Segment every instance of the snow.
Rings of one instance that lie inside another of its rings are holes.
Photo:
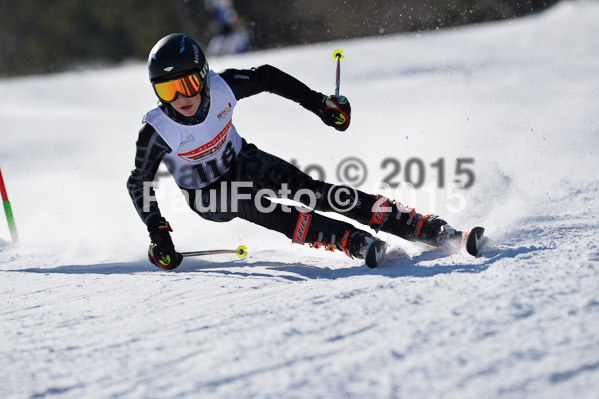
[[[334,92],[334,48],[344,49],[340,90],[352,101],[352,126],[339,134],[293,103],[267,93],[239,102],[234,123],[244,138],[287,160],[295,159],[301,166],[321,165],[329,181],[336,182],[335,168],[345,157],[358,156],[368,165],[368,177],[361,189],[370,191],[393,170],[380,161],[391,156],[401,162],[402,170],[392,181],[403,180],[405,163],[412,157],[424,161],[427,184],[415,192],[404,189],[389,194],[425,212],[437,212],[459,229],[485,225],[490,241],[478,259],[462,253],[449,256],[387,236],[397,255],[374,271],[340,254],[291,245],[287,238],[242,221],[219,224],[206,222],[186,209],[171,179],[160,178],[160,207],[174,227],[173,238],[179,251],[247,246],[251,254],[243,261],[227,255],[186,259],[177,271],[163,272],[146,262],[147,235],[125,189],[141,117],[155,102],[143,63],[135,62],[115,68],[77,71],[53,75],[0,80],[1,165],[22,242],[13,248],[5,221],[0,219],[0,398],[271,398],[290,397],[313,398],[369,397],[384,398],[599,398],[599,250],[595,233],[599,227],[599,42],[596,35],[599,2],[566,0],[545,12],[527,18],[439,32],[344,41],[211,59],[213,70],[273,64],[322,92]],[[451,189],[457,158],[473,158],[474,185],[468,191]],[[437,188],[437,170],[429,165],[441,158],[445,161],[445,188]]]

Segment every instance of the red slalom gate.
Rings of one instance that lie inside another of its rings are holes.
[[[11,205],[7,193],[6,188],[2,174],[1,167],[0,170],[0,194],[2,199],[5,212],[10,233],[12,237],[13,243],[18,243],[18,236],[16,226],[14,219],[14,214],[13,216]]]

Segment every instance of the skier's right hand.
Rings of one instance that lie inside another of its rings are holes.
[[[148,257],[150,262],[162,269],[169,270],[174,269],[180,265],[183,259],[182,255],[175,250],[170,234],[172,230],[166,220],[162,218],[156,230],[150,234],[151,242],[148,252]]]

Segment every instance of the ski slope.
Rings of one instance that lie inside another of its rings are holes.
[[[369,169],[361,189],[374,192],[382,180],[404,181],[407,161],[424,164],[425,184],[414,192],[404,185],[389,194],[425,213],[436,212],[460,230],[485,225],[489,239],[484,253],[476,259],[462,253],[448,256],[389,236],[394,255],[375,271],[341,254],[292,245],[287,238],[243,221],[208,223],[187,209],[171,179],[160,176],[158,192],[161,209],[174,228],[173,239],[179,251],[247,246],[250,254],[244,261],[225,255],[188,259],[174,272],[161,271],[146,262],[147,235],[124,186],[131,168],[142,115],[155,104],[144,63],[134,62],[115,68],[82,70],[52,75],[0,80],[0,161],[21,239],[20,245],[13,248],[3,215],[0,222],[0,398],[22,398],[599,398],[599,121],[599,1],[564,1],[546,12],[522,19],[422,34],[380,37],[273,50],[210,60],[214,71],[273,64],[319,91],[333,93],[335,65],[330,52],[342,47],[341,92],[352,101],[352,124],[346,133],[335,132],[296,104],[268,93],[239,101],[234,118],[239,134],[263,149],[305,167],[319,165],[329,181],[337,182],[336,169],[347,157],[359,157]],[[459,190],[448,184],[467,175],[456,175],[456,160],[465,158],[476,180],[470,189]],[[394,160],[381,165],[386,157],[400,162],[401,172],[394,175]],[[430,165],[443,159],[444,171]]]

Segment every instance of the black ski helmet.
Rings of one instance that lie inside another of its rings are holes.
[[[197,72],[200,78],[202,102],[200,109],[203,115],[206,115],[210,100],[209,96],[210,76],[208,63],[205,56],[200,47],[192,38],[186,35],[178,33],[174,33],[164,37],[157,42],[150,52],[148,60],[148,67],[150,82],[156,82],[168,80],[188,73]]]

